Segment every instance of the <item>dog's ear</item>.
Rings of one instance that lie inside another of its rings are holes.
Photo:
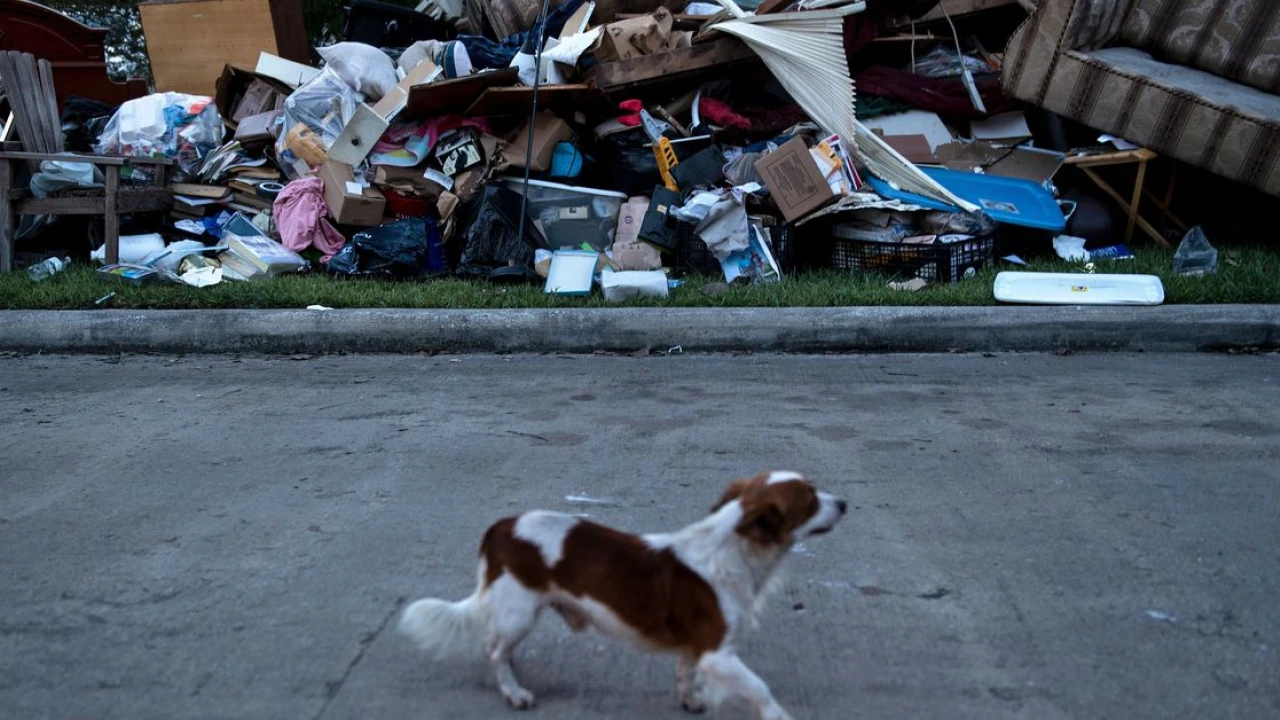
[[[786,519],[781,509],[773,501],[747,509],[743,517],[735,529],[738,534],[764,545],[777,545],[783,543],[787,534]]]
[[[722,496],[711,508],[711,512],[715,512],[730,502],[740,498],[749,486],[750,486],[757,480],[753,479],[742,479],[735,481],[728,486]]]

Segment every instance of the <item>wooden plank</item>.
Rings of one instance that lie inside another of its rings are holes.
[[[41,214],[71,216],[105,216],[105,194],[89,196],[37,198],[29,197],[14,202],[15,216]],[[140,194],[122,192],[117,195],[117,213],[124,214],[147,212],[157,212],[169,209],[172,203],[172,195]]]
[[[596,88],[607,92],[625,89],[651,82],[670,82],[687,76],[746,62],[757,61],[758,57],[745,43],[735,38],[728,37],[664,53],[597,65],[595,73]]]
[[[1093,167],[1140,162],[1153,161],[1157,156],[1156,152],[1143,148],[1135,150],[1111,152],[1099,154],[1084,154],[1065,157],[1065,164],[1083,167]]]
[[[270,0],[190,0],[178,2],[156,0],[138,5],[157,92],[171,91],[213,96],[221,68],[228,64],[254,68],[262,51],[280,56]]]
[[[51,63],[46,60],[39,60],[37,65],[48,117],[51,123],[48,129],[56,151],[64,150],[66,144],[57,103]]]
[[[441,115],[460,113],[465,110],[488,88],[515,85],[518,81],[518,71],[515,67],[507,69],[478,73],[465,78],[440,81],[426,85],[416,86],[410,89],[406,108],[396,120],[400,121],[425,119]]]
[[[497,87],[487,89],[466,111],[466,116],[501,116],[528,115],[532,108],[533,98],[533,88],[522,86],[517,87]],[[569,85],[547,85],[539,88],[538,97],[539,108],[558,110],[574,109],[591,88],[584,84],[571,84]]]
[[[12,162],[0,160],[0,274],[13,271],[13,259],[14,235],[16,218],[13,212],[13,205],[8,199],[12,184]]]
[[[59,161],[88,163],[100,166],[119,166],[128,164],[143,165],[158,165],[173,166],[175,161],[169,158],[131,157],[121,157],[79,154],[73,153],[49,153],[0,151],[0,159],[26,160],[39,162],[46,161]]]

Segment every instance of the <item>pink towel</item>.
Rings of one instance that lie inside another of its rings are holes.
[[[345,244],[345,239],[325,218],[330,213],[323,196],[324,185],[320,178],[310,177],[290,182],[274,201],[274,213],[276,225],[280,233],[283,245],[294,252],[301,252],[312,245],[323,253],[322,261],[327,263]]]

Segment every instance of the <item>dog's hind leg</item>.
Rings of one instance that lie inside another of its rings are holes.
[[[704,654],[699,660],[697,668],[718,696],[737,697],[747,701],[755,710],[760,720],[791,720],[791,716],[777,703],[764,681],[751,671],[733,651],[728,649],[723,649]]]
[[[677,679],[678,695],[684,710],[695,714],[705,712],[707,707],[702,697],[695,661],[690,657],[681,654],[677,663]]]
[[[512,655],[515,648],[533,628],[541,608],[539,595],[525,587],[510,574],[503,574],[489,586],[485,598],[488,608],[488,625],[486,645],[486,653],[494,670],[500,690],[510,706],[517,709],[531,709],[536,703],[536,697],[520,684],[516,677],[512,663]]]

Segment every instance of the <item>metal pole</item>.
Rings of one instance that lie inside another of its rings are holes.
[[[550,0],[543,0],[538,21],[535,25],[537,47],[535,59],[535,73],[532,97],[532,106],[530,115],[522,192],[518,230],[521,240],[525,242],[525,232],[528,202],[527,198],[532,162],[532,154],[534,146],[534,132],[536,127],[537,107],[541,75],[541,60],[545,43],[545,32]]]

